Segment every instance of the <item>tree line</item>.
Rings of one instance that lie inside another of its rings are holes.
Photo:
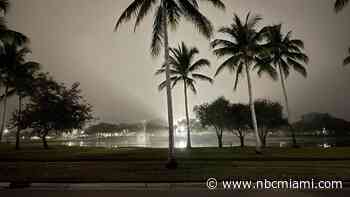
[[[40,63],[33,61],[28,61],[28,56],[31,52],[29,45],[29,38],[25,35],[21,33],[7,28],[4,17],[1,17],[0,24],[0,83],[1,87],[4,91],[0,101],[3,105],[2,116],[0,130],[0,143],[2,138],[4,129],[8,128],[11,130],[16,129],[16,149],[20,148],[21,131],[28,129],[42,138],[44,148],[48,148],[46,137],[52,131],[59,132],[82,128],[85,123],[92,119],[92,108],[82,96],[79,82],[75,83],[70,87],[53,79],[50,74],[42,70]],[[7,121],[7,110],[8,98],[17,96],[18,102],[18,107],[13,113],[8,123]],[[0,0],[0,8],[5,14],[9,7],[9,1],[5,0]]]
[[[233,135],[238,137],[240,141],[240,146],[244,148],[244,140],[247,133],[251,132],[254,128],[252,124],[250,113],[250,108],[249,104],[235,103],[231,103],[223,97],[221,97],[210,103],[206,103],[194,107],[194,112],[204,128],[211,127],[216,131],[219,149],[223,147],[223,131],[230,131]],[[254,102],[259,123],[258,134],[259,139],[262,141],[262,146],[265,147],[268,134],[284,127],[288,127],[289,125],[287,119],[283,115],[283,108],[281,104],[265,99],[259,99]]]

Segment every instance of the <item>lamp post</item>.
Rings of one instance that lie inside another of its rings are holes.
[[[9,131],[6,127],[4,130],[4,135],[6,138],[6,143],[9,143],[9,140],[8,135]]]

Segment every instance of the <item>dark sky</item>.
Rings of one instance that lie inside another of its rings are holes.
[[[32,58],[42,63],[44,70],[51,72],[56,79],[69,84],[75,81],[80,81],[85,96],[94,107],[95,115],[102,120],[111,122],[130,121],[166,117],[165,93],[159,93],[156,86],[164,77],[155,77],[154,73],[162,61],[162,56],[156,59],[152,58],[149,52],[151,37],[151,25],[153,14],[149,16],[139,28],[137,32],[133,34],[133,23],[124,25],[117,34],[112,31],[116,20],[132,0],[12,0],[12,7],[8,15],[8,23],[11,28],[24,33],[31,38]],[[296,74],[292,74],[287,83],[293,119],[297,119],[305,112],[328,112],[342,118],[350,119],[350,86],[350,67],[344,68],[341,64],[350,46],[350,5],[340,14],[334,14],[332,7],[333,0],[224,0],[227,6],[225,13],[209,7],[205,3],[200,7],[217,28],[231,23],[234,12],[242,16],[249,11],[262,15],[264,19],[262,25],[284,23],[284,31],[293,30],[294,36],[304,40],[306,45],[306,50],[311,60],[308,67],[309,77],[305,79]],[[248,102],[246,79],[242,80],[237,92],[233,91],[233,77],[228,73],[216,78],[215,85],[203,84],[198,85],[199,95],[190,95],[190,102],[191,106],[212,100],[223,95],[235,102]],[[211,76],[221,61],[212,55],[209,49],[209,42],[198,34],[196,30],[188,22],[183,22],[178,31],[170,33],[170,42],[174,47],[179,41],[184,41],[190,46],[197,46],[200,50],[200,56],[210,58],[212,65],[211,70],[204,71]],[[267,98],[283,102],[282,97],[280,83],[254,75],[253,85],[256,98]],[[174,92],[174,103],[175,117],[180,119],[184,114],[184,106],[183,91],[180,85]]]

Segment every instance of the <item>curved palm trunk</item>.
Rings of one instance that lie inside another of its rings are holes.
[[[20,96],[19,95],[18,111],[18,122],[16,136],[16,150],[19,150],[20,148],[20,136],[21,126],[20,126],[22,106],[22,97]]]
[[[171,86],[170,76],[169,55],[169,48],[167,22],[167,10],[165,9],[166,5],[165,6],[165,1],[163,0],[162,5],[163,3],[163,18],[164,40],[164,51],[166,70],[166,79],[167,85],[166,85],[168,113],[169,134],[169,144],[168,161],[169,159],[167,166],[169,168],[176,168],[176,162],[174,152],[174,136],[173,115],[172,101]]]
[[[2,139],[4,129],[5,129],[6,118],[7,110],[7,98],[8,90],[8,86],[6,86],[5,90],[5,94],[3,104],[3,113],[1,125],[0,132],[0,144]]]
[[[290,112],[288,99],[286,87],[285,82],[284,74],[283,74],[281,66],[279,64],[279,69],[281,80],[282,90],[284,95],[285,103],[287,114],[287,119],[289,125],[290,123]],[[294,148],[295,146],[296,148],[297,144],[294,130],[292,126],[289,127],[291,127],[292,139]]]
[[[247,78],[249,94],[249,102],[251,114],[252,122],[254,130],[256,137],[256,152],[260,154],[262,146],[260,136],[259,134],[257,122],[255,108],[253,94],[252,90],[252,86],[249,69],[247,64],[246,63],[245,67]]]
[[[188,102],[187,87],[186,83],[184,81],[184,87],[185,103],[186,118],[187,128],[187,148],[190,149],[191,147],[191,141],[190,126],[188,108]]]

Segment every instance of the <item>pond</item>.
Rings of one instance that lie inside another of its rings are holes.
[[[68,146],[97,147],[117,148],[120,147],[139,147],[160,148],[164,148],[168,147],[168,138],[167,131],[160,132],[151,134],[139,133],[133,135],[123,136],[95,137],[88,137],[73,139],[67,139],[62,141],[62,144]],[[321,147],[326,148],[335,146],[340,144],[345,145],[350,145],[350,138],[341,138],[341,140],[334,137],[303,136],[297,138],[298,145],[306,147]],[[217,138],[215,132],[203,132],[201,133],[192,133],[191,137],[192,147],[218,147]],[[285,136],[269,136],[267,139],[267,146],[278,147],[286,147],[291,145],[291,137]],[[228,132],[223,134],[223,143],[225,147],[229,147],[240,146],[239,138]],[[178,148],[185,148],[187,139],[186,134],[183,133],[175,135],[175,146]],[[251,134],[248,134],[245,139],[245,146],[255,146],[255,136]]]

